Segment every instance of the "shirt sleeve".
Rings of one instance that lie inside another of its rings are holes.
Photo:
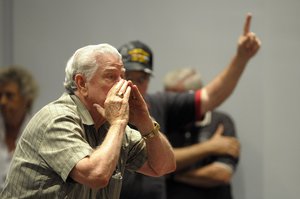
[[[49,121],[43,140],[39,149],[42,157],[51,168],[65,181],[72,169],[79,161],[85,157],[90,155],[93,150],[87,142],[82,136],[82,132],[83,130],[78,122],[72,116],[61,115],[50,121]]]
[[[195,93],[194,98],[195,96],[195,121],[200,121],[202,120],[201,109],[202,108],[201,105],[202,101],[201,103],[201,90],[197,90]]]

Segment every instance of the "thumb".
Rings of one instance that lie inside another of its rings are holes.
[[[224,132],[224,128],[223,124],[219,124],[217,129],[214,134],[214,137],[219,136],[221,136]]]
[[[105,109],[98,104],[93,104],[93,106],[97,109],[98,113],[100,113],[105,119]]]

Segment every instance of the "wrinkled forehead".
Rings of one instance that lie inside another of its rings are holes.
[[[111,72],[112,73],[116,73],[116,72],[124,74],[125,73],[125,69],[123,64],[121,60],[116,62],[117,61],[106,60],[102,62],[99,68],[100,71],[103,72],[107,73]]]
[[[123,65],[119,65],[107,63],[109,64],[105,65],[104,65],[101,67],[100,68],[101,71],[104,72],[108,73],[109,72],[116,72],[124,74],[125,73],[125,69]]]
[[[7,88],[5,89],[9,88],[12,89],[19,90],[19,86],[18,83],[12,80],[7,80],[9,81],[1,82],[0,86],[0,90],[1,89]]]
[[[17,83],[13,81],[10,81],[3,84],[0,84],[0,95],[5,94],[3,93],[17,94],[21,94],[20,89]]]

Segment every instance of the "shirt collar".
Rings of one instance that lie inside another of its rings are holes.
[[[86,125],[94,125],[94,122],[89,112],[86,108],[85,106],[76,95],[70,95],[71,98],[76,105],[77,106],[77,110],[79,114],[79,116],[81,119],[83,124]]]
[[[196,122],[196,126],[201,127],[203,127],[209,125],[211,123],[212,115],[211,111],[207,112],[206,112],[203,118],[203,120]]]

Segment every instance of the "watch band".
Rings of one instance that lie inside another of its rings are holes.
[[[153,129],[151,132],[143,136],[142,136],[144,140],[148,140],[158,135],[160,129],[160,125],[155,121],[153,121],[154,128]]]

